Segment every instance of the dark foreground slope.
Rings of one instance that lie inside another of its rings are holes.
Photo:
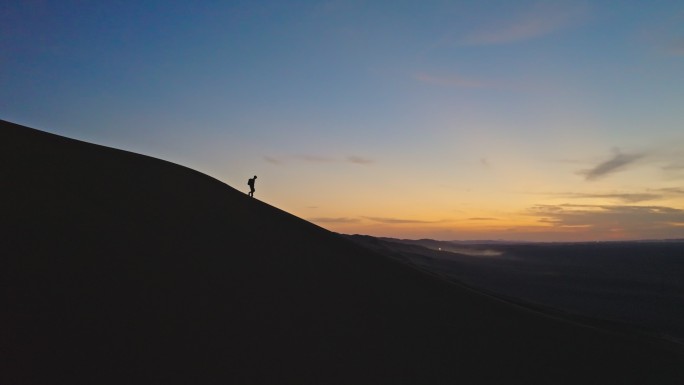
[[[157,159],[67,139],[4,122],[0,126],[1,229],[3,299],[0,384],[436,384],[440,383],[545,384],[677,384],[684,380],[684,357],[656,343],[611,334],[548,317],[442,282],[356,245],[336,235],[261,202],[201,173]]]

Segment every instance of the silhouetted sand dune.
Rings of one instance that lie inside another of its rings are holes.
[[[684,379],[684,356],[657,343],[608,333],[539,314],[439,280],[352,243],[335,234],[272,207],[199,172],[161,160],[68,139],[2,121],[0,128],[0,176],[2,180],[2,283],[5,295],[2,318],[2,384],[482,384],[681,384]]]

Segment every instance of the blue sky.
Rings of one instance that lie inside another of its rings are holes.
[[[256,197],[334,231],[409,238],[470,239],[586,240],[684,237],[684,3],[673,1],[336,1],[109,2],[33,1],[0,2],[0,118],[69,137],[146,154],[194,168],[247,192],[246,179],[258,174]]]

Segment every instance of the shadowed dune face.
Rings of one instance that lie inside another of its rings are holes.
[[[204,174],[161,160],[55,136],[3,121],[0,126],[0,176],[2,180],[2,277],[6,295],[2,329],[2,383],[13,384],[219,384],[294,384],[583,383],[680,383],[684,377],[683,356],[654,343],[598,331],[538,314],[438,280],[352,243],[332,233],[254,199]]]

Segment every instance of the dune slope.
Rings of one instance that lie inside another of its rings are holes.
[[[69,139],[3,121],[0,125],[0,174],[3,184],[1,200],[3,305],[0,383],[11,384],[528,384],[680,384],[684,378],[684,356],[658,343],[593,329],[533,312],[431,277],[350,242],[337,235],[266,204],[199,172],[154,158]]]

